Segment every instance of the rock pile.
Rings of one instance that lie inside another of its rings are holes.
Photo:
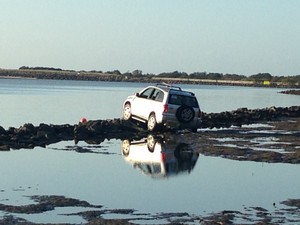
[[[125,121],[121,119],[115,119],[111,120],[98,120],[88,121],[85,123],[81,123],[74,125],[64,124],[66,125],[54,125],[40,124],[39,126],[35,126],[32,124],[25,124],[17,129],[12,127],[7,130],[0,126],[0,151],[7,151],[11,149],[30,148],[37,146],[45,147],[47,145],[58,142],[68,140],[75,140],[75,142],[82,140],[86,141],[88,143],[100,143],[106,139],[114,139],[139,138],[147,135],[147,132],[143,124],[134,123],[129,121]],[[262,109],[257,109],[253,110],[245,108],[238,109],[230,112],[212,113],[203,113],[202,118],[202,122],[199,128],[217,128],[235,126],[240,126],[244,124],[249,124],[261,121],[265,121],[277,119],[281,117],[300,117],[300,106],[294,106],[290,107],[273,107]]]
[[[273,107],[275,106],[267,108],[259,109],[253,109],[241,108],[233,111],[227,112],[229,111],[218,113],[203,113],[202,118],[202,122],[199,128],[217,128],[235,126],[239,126],[247,124],[255,123],[261,121],[267,121],[276,119],[282,117],[300,117],[300,106],[282,107]]]
[[[123,139],[137,137],[142,137],[146,135],[147,131],[143,128],[142,124],[135,123],[130,121],[126,121],[122,119],[114,119],[112,120],[91,120],[84,123],[80,123],[74,126],[74,138],[75,142],[82,140],[84,140],[89,143],[93,142],[94,143],[99,143],[106,139]]]

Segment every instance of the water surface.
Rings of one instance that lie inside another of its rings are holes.
[[[300,180],[299,181],[300,165],[259,163],[255,162],[243,162],[214,157],[199,155],[192,170],[188,173],[181,173],[177,176],[173,176],[157,179],[143,173],[126,160],[122,152],[122,140],[107,140],[99,145],[90,145],[84,142],[79,142],[76,146],[73,141],[66,141],[50,145],[45,148],[37,147],[31,150],[14,150],[7,152],[0,152],[0,171],[2,180],[0,184],[0,204],[7,204],[20,205],[32,202],[25,196],[38,195],[61,195],[87,201],[93,204],[100,204],[108,208],[132,208],[142,212],[186,212],[198,215],[225,210],[243,210],[244,206],[259,206],[268,209],[273,209],[273,204],[291,198],[299,198]],[[76,124],[82,116],[88,119],[103,119],[120,117],[122,113],[122,104],[127,95],[137,92],[147,84],[137,83],[120,83],[72,81],[0,79],[0,86],[1,124],[6,130],[9,126],[18,127],[26,123]],[[300,104],[299,96],[278,94],[281,89],[192,85],[182,85],[183,88],[195,92],[203,112],[217,112],[234,110],[241,107],[256,108],[261,108],[273,106],[291,106]],[[56,211],[50,213],[52,219],[56,222],[82,222],[82,218],[58,216]],[[41,215],[27,215],[27,219],[37,222],[46,222],[50,220],[49,212]],[[79,147],[89,148],[95,153],[80,153],[75,150]]]

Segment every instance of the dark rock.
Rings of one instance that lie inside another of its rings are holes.
[[[1,126],[0,127],[0,135],[6,135],[7,133],[5,129]]]
[[[19,134],[23,134],[23,135],[35,133],[35,126],[34,128],[33,124],[27,123],[29,124],[24,124],[24,125],[17,129],[15,129],[15,132]]]

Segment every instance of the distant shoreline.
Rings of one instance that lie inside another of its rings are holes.
[[[20,76],[12,77],[14,76],[0,76],[0,79],[38,79],[36,78],[28,78]]]
[[[153,83],[163,83],[161,82],[176,84],[192,84],[211,85],[234,86],[260,87],[285,88],[290,88],[300,89],[300,84],[291,85],[286,83],[278,82],[261,82],[259,83],[254,81],[242,80],[207,79],[189,78],[168,77],[152,76],[148,75],[132,76],[126,76],[126,74],[116,74],[100,72],[93,72],[65,70],[64,70],[22,69],[0,69],[0,79],[40,79],[63,80],[71,80],[94,81],[123,82],[140,82]]]

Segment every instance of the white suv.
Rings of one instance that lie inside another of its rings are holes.
[[[149,86],[134,95],[128,96],[123,105],[123,119],[127,120],[132,119],[147,123],[147,127],[149,131],[155,130],[160,125],[170,128],[179,128],[181,129],[186,128],[196,132],[200,122],[201,111],[197,100],[194,93],[182,90],[181,87],[164,84],[158,84],[155,86]]]

